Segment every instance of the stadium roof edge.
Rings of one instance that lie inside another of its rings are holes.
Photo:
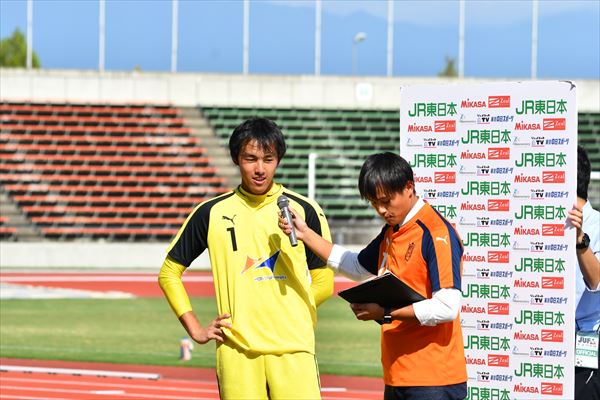
[[[182,73],[122,71],[62,70],[34,69],[36,70],[0,68],[0,101],[45,101],[86,103],[167,104],[184,107],[205,106],[301,108],[393,109],[399,106],[400,86],[419,84],[443,84],[524,81],[528,79],[498,79],[466,78],[460,81],[456,79],[436,77],[358,77],[338,76],[235,74],[209,73]],[[578,89],[578,112],[600,112],[600,80],[574,80]]]

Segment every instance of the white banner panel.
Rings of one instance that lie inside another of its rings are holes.
[[[553,81],[451,85],[419,85],[403,87],[401,92],[400,127],[401,154],[414,168],[416,192],[456,226],[464,244],[461,317],[468,371],[469,400],[551,399],[572,398],[574,390],[575,230],[565,225],[568,212],[576,201],[577,173],[577,122],[576,89],[574,83]]]

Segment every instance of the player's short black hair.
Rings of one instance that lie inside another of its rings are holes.
[[[273,121],[262,117],[255,117],[247,120],[242,123],[235,128],[229,140],[229,145],[230,155],[234,163],[238,165],[238,157],[242,148],[250,141],[256,140],[257,143],[261,150],[266,151],[273,149],[276,151],[278,160],[279,161],[284,157],[287,147],[281,130],[277,124]]]
[[[578,145],[577,172],[577,196],[585,200],[589,199],[588,198],[588,189],[590,181],[591,171],[591,164],[586,151],[581,145]]]
[[[361,198],[370,201],[377,199],[377,190],[379,189],[388,196],[392,196],[394,193],[401,192],[410,181],[414,184],[413,170],[405,159],[398,155],[390,152],[384,152],[371,155],[367,158],[362,167],[359,176],[359,181],[358,185]]]

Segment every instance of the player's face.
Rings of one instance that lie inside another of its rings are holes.
[[[408,182],[407,186],[401,191],[389,195],[379,188],[376,193],[377,198],[370,201],[371,205],[380,216],[385,220],[388,225],[394,226],[403,222],[407,214],[409,213],[416,201],[412,182]]]
[[[271,189],[275,172],[278,165],[278,158],[274,146],[265,151],[259,147],[257,141],[253,140],[246,143],[242,148],[238,157],[238,164],[240,171],[242,182],[242,188],[251,194],[260,195],[267,193]]]

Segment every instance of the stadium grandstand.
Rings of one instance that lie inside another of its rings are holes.
[[[359,168],[366,156],[378,151],[399,151],[399,87],[416,83],[448,83],[448,79],[436,78],[415,80],[396,78],[291,77],[224,75],[181,75],[153,73],[104,73],[2,69],[0,114],[0,185],[1,206],[0,231],[2,242],[90,242],[94,241],[156,243],[164,247],[196,204],[230,189],[239,183],[238,172],[228,156],[227,141],[234,127],[250,116],[263,116],[274,120],[283,128],[288,144],[288,152],[278,171],[278,181],[305,195],[313,195],[323,207],[330,222],[335,240],[348,244],[360,244],[378,230],[380,223],[368,204],[360,199],[356,185]],[[579,141],[588,151],[593,164],[594,178],[590,192],[594,205],[599,206],[600,134],[599,86],[597,81],[578,81]],[[309,159],[315,160],[314,193],[310,193]]]

